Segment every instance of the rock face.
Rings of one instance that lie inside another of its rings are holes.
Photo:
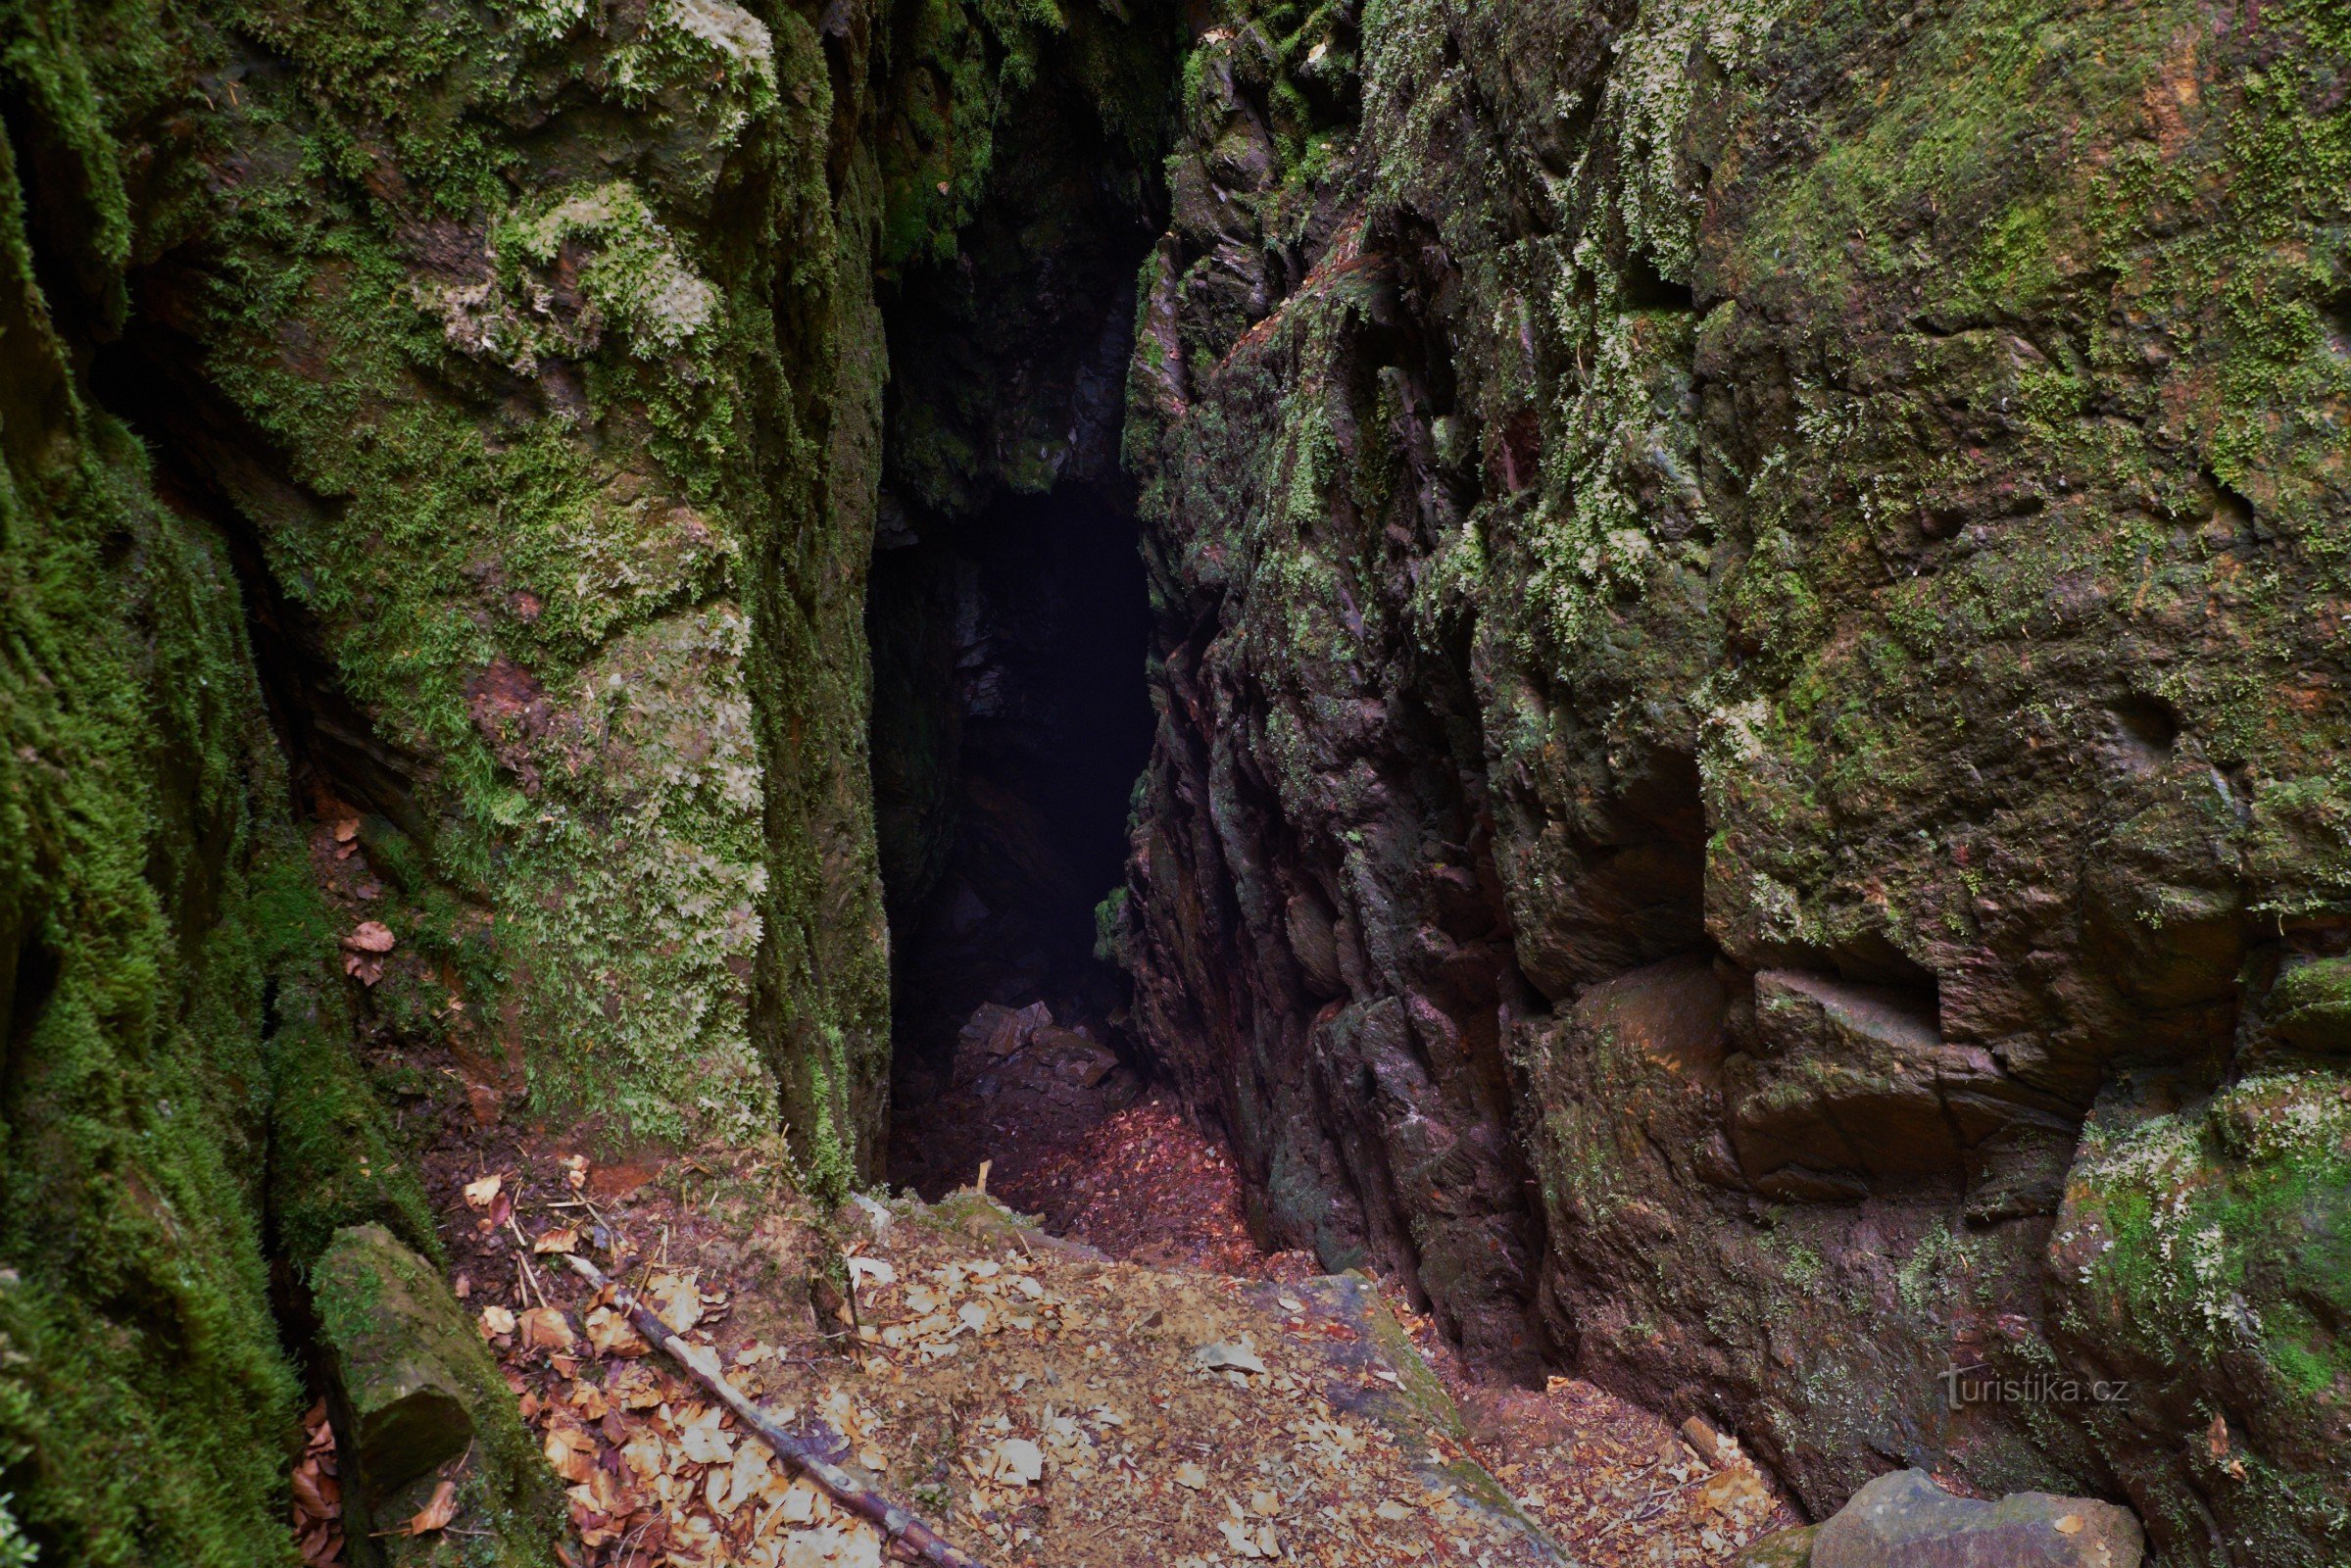
[[[1017,589],[960,595],[974,519],[1066,479],[1120,507],[1113,365],[1127,361],[1124,457],[1149,535],[1157,725],[1124,898],[1104,912],[1148,1045],[1247,1161],[1268,1237],[1396,1269],[1482,1366],[1528,1378],[1563,1360],[1655,1404],[1735,1426],[1825,1513],[1889,1462],[2131,1498],[2167,1562],[2336,1563],[2351,1554],[2351,822],[2341,540],[2351,394],[2351,32],[2331,0],[1925,0],[1908,6],[1790,0],[1235,0],[1168,66],[1173,7],[593,0],[356,5],[337,0],[0,0],[0,1428],[18,1525],[54,1561],[269,1556],[273,1440],[296,1403],[268,1283],[368,1220],[428,1249],[431,1230],[344,1047],[353,1003],[527,1086],[527,1112],[625,1142],[787,1132],[813,1187],[872,1174],[887,1102],[889,980],[877,808],[915,887],[948,888],[940,825],[975,792],[936,740],[982,711],[926,663],[1014,672]],[[391,887],[403,967],[364,994],[339,977],[296,824],[345,816]],[[871,767],[869,608],[914,696]],[[866,595],[875,537],[909,551],[902,597]],[[1119,280],[1144,220],[1161,230],[1131,316]],[[1161,212],[1158,105],[1183,92]]]
[[[370,1222],[429,1255],[433,1229],[400,1147],[352,1057],[353,1014],[523,1090],[516,1110],[618,1144],[786,1133],[810,1185],[835,1191],[877,1165],[887,1100],[888,957],[867,756],[866,567],[880,500],[890,288],[976,317],[955,236],[984,227],[1016,273],[1037,231],[990,181],[1000,135],[1038,81],[1154,155],[1168,48],[1153,8],[685,0],[354,5],[334,0],[0,0],[0,1535],[59,1563],[285,1561],[282,1445],[300,1407],[294,1285],[348,1226]],[[1086,407],[1109,454],[1123,340],[1095,319],[1080,351],[1034,353],[1018,395],[989,403],[967,367],[925,367],[901,422],[929,415],[942,494],[996,471],[950,461],[964,442],[1052,479],[1030,439]],[[408,962],[347,979],[307,860],[305,827],[346,820],[384,886],[377,919]],[[1011,184],[1052,206],[1053,168],[1030,159]]]
[[[350,1054],[351,1023],[337,950],[289,810],[288,767],[267,717],[230,541],[171,504],[141,442],[95,393],[91,343],[124,324],[127,272],[150,234],[133,220],[134,200],[166,201],[125,137],[126,123],[171,114],[134,63],[82,47],[89,32],[169,54],[175,38],[143,9],[0,4],[0,1447],[8,1473],[0,1539],[47,1563],[283,1562],[285,1445],[301,1403],[272,1311],[271,1265],[306,1271],[339,1226],[372,1220],[426,1248],[433,1232],[416,1180]]]
[[[2140,1527],[2128,1510],[2092,1499],[2022,1494],[1987,1501],[1956,1497],[1938,1489],[1926,1474],[1912,1470],[1884,1475],[1863,1488],[1841,1511],[1819,1527],[1811,1541],[1809,1568],[1967,1568],[1997,1563],[2004,1568],[2138,1568],[2145,1547]]]
[[[2351,1278],[2339,993],[2351,921],[2339,554],[2351,391],[2343,23],[2336,7],[1944,3],[1842,10],[1788,0],[1243,5],[1195,41],[1166,231],[1145,275],[1128,433],[1155,576],[1160,727],[1138,816],[1120,943],[1150,1048],[1238,1145],[1272,1238],[1396,1268],[1477,1360],[1514,1374],[1553,1357],[1658,1406],[1729,1420],[1826,1513],[1888,1461],[1956,1470],[1985,1489],[2128,1495],[2167,1562],[2323,1562],[2351,1554],[2340,1467]]]

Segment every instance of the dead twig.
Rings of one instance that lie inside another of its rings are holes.
[[[531,1244],[523,1237],[511,1209],[508,1216],[508,1226],[514,1238],[518,1249],[517,1259],[522,1277],[527,1281],[531,1292],[537,1296],[542,1308],[546,1308],[549,1304],[545,1292],[541,1286],[529,1261]]]
[[[838,1503],[875,1525],[893,1549],[940,1568],[984,1568],[979,1562],[938,1535],[914,1515],[824,1458],[811,1446],[781,1429],[724,1377],[714,1351],[683,1342],[625,1286],[611,1280],[591,1262],[574,1254],[565,1259],[595,1290],[612,1289],[613,1303],[621,1308],[637,1332],[670,1355],[728,1407],[778,1455],[824,1490]]]

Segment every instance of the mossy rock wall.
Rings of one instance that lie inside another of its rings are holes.
[[[147,103],[172,36],[150,12],[14,5],[0,9],[0,1541],[36,1547],[42,1562],[111,1564],[292,1562],[282,1481],[296,1440],[300,1389],[273,1319],[272,1259],[296,1281],[336,1225],[371,1219],[430,1247],[422,1196],[351,1061],[338,954],[288,809],[288,774],[266,719],[229,552],[216,532],[158,499],[147,448],[88,396],[87,334],[121,326],[137,168],[112,133],[110,115]],[[91,35],[150,50],[110,54]]]
[[[1233,1131],[1272,1237],[1394,1266],[1490,1365],[1568,1362],[1660,1405],[1733,1421],[1821,1510],[1888,1463],[1954,1468],[1990,1489],[2098,1490],[2138,1507],[2170,1562],[2336,1562],[2350,1497],[2314,1435],[2340,1428],[2334,1262],[2332,970],[2350,937],[2342,648],[2351,139],[2340,8],[1936,0],[1927,3],[1238,4],[1195,35],[1168,229],[1144,273],[1128,434],[1157,575],[1161,727],[1118,929],[1147,1034],[1198,1104]],[[2131,1383],[2132,1402],[1947,1403],[1941,1372],[1981,1361],[2003,1375]],[[2311,1141],[2267,1153],[2229,1131],[2253,1093]]]
[[[888,971],[866,769],[865,571],[882,463],[886,280],[949,263],[984,201],[998,130],[1053,48],[1091,67],[1091,103],[1133,89],[1117,7],[1072,21],[1052,4],[334,3],[8,0],[0,6],[0,1551],[27,1540],[48,1563],[292,1562],[284,1479],[295,1450],[310,1264],[340,1229],[371,1223],[431,1258],[431,1218],[352,1053],[352,999],[307,842],[321,822],[355,815],[405,962],[367,1005],[528,1096],[528,1114],[610,1147],[761,1134],[781,1121],[807,1181],[834,1191],[873,1169],[885,1108]]]

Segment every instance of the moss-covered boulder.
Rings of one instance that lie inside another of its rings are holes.
[[[2335,956],[2316,959],[2285,970],[2270,993],[2266,1009],[2277,1034],[2302,1050],[2330,1056],[2351,1055],[2351,958]]]
[[[564,1520],[557,1481],[529,1440],[514,1400],[482,1340],[433,1266],[378,1225],[359,1225],[340,1230],[313,1267],[312,1292],[328,1381],[328,1407],[336,1431],[347,1529],[358,1561],[552,1564]],[[417,1537],[400,1534],[444,1479],[457,1484],[457,1513],[448,1531]]]
[[[1809,1568],[1812,1543],[1818,1532],[1817,1526],[1805,1526],[1778,1532],[1748,1546],[1731,1559],[1730,1568]]]

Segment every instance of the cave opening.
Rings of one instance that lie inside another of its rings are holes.
[[[1009,1139],[1063,1139],[1132,1099],[1142,1087],[1125,1041],[1124,976],[1097,953],[1097,909],[1123,880],[1131,790],[1147,760],[1154,723],[1145,674],[1151,615],[1134,508],[1115,483],[1067,482],[1041,496],[1002,495],[970,517],[919,516],[886,501],[867,602],[874,668],[873,754],[877,819],[892,939],[894,1066],[890,1181],[934,1196],[965,1181]]]

